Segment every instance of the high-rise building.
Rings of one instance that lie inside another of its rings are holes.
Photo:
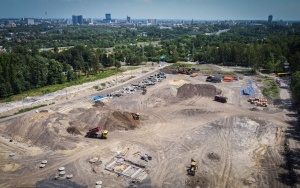
[[[72,21],[73,25],[82,25],[83,23],[83,16],[81,15],[73,15],[72,17]]]
[[[268,17],[268,23],[271,23],[273,18],[272,14],[271,16],[270,14]]]
[[[112,20],[111,19],[111,14],[107,13],[106,15],[105,13],[105,19],[108,21]]]
[[[148,24],[155,25],[157,25],[157,20],[155,19],[148,19]]]
[[[127,23],[131,23],[131,17],[129,16],[127,16]]]

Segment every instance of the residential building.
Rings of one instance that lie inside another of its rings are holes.
[[[148,24],[151,25],[157,25],[157,20],[155,19],[148,19]]]
[[[34,25],[35,23],[34,19],[28,18],[25,19],[25,24],[28,25]]]

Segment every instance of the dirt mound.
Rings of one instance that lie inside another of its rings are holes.
[[[215,86],[207,84],[195,84],[197,85],[189,84],[185,84],[183,85],[177,89],[177,97],[186,99],[191,98],[195,96],[209,97],[211,98],[218,94],[221,94],[221,90],[216,88]]]
[[[161,71],[167,74],[178,74],[177,68],[172,66],[167,66],[163,68],[162,67]]]
[[[176,89],[171,87],[170,88],[166,88],[158,89],[154,91],[153,92],[147,99],[145,102],[147,105],[147,107],[158,107],[166,105],[168,105],[171,103],[177,102],[176,101]]]
[[[91,128],[97,127],[100,123],[101,118],[102,118],[107,115],[105,114],[108,112],[104,111],[101,111],[101,112],[94,108],[90,108],[92,109],[84,109],[81,114],[80,114],[76,117],[74,121],[77,122],[82,122],[86,124]]]
[[[4,131],[6,135],[11,137],[12,139],[20,142],[24,142],[30,145],[40,146],[44,148],[47,147],[54,150],[60,149],[64,150],[65,149],[70,149],[76,147],[74,141],[76,141],[76,137],[72,137],[68,130],[71,131],[69,127],[72,126],[68,123],[72,121],[67,117],[69,116],[62,114],[58,113],[48,114],[42,113],[38,113],[33,115],[26,115],[19,118],[15,121],[5,127],[3,131]],[[72,133],[80,134],[80,131],[87,125],[78,124],[78,127]]]
[[[101,120],[102,126],[103,124],[104,129],[111,131],[116,130],[131,130],[137,127],[140,122],[140,120],[134,120],[132,114],[133,113],[127,112],[118,111],[114,111],[111,113],[106,117]]]

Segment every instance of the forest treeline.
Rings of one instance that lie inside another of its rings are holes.
[[[165,54],[167,62],[188,61],[194,61],[224,65],[250,67],[256,70],[265,69],[271,72],[292,71],[292,90],[295,98],[300,102],[300,26],[297,22],[292,25],[286,26],[277,24],[241,25],[230,26],[226,25],[203,26],[193,25],[185,28],[181,27],[170,29],[161,29],[157,27],[140,27],[134,30],[125,27],[115,28],[95,26],[91,27],[68,27],[51,30],[45,34],[42,27],[22,28],[27,32],[17,28],[0,32],[2,36],[0,43],[7,51],[0,53],[0,99],[32,89],[50,85],[74,81],[83,76],[88,76],[92,74],[97,74],[106,67],[120,67],[122,61],[129,65],[138,65],[146,61],[158,62],[161,56]],[[13,32],[17,35],[9,41],[4,39],[8,32]],[[60,46],[75,46],[62,52],[57,51]],[[53,51],[39,51],[43,46],[52,47]],[[222,34],[211,34],[222,29],[230,29]],[[291,70],[283,69],[287,64]]]

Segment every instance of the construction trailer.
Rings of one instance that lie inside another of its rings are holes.
[[[235,79],[231,76],[224,76],[223,79],[224,82],[231,82]]]

